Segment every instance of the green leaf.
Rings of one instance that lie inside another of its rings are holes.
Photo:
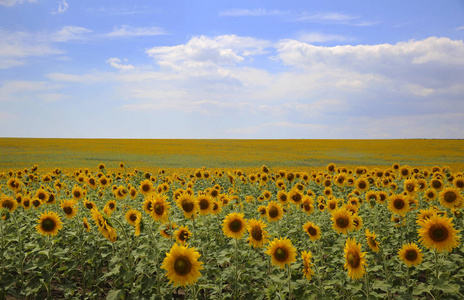
[[[412,294],[415,295],[421,295],[421,294],[430,292],[433,288],[433,286],[428,285],[421,283],[420,284],[414,287],[413,292]]]
[[[389,291],[391,289],[391,285],[386,282],[387,281],[374,280],[372,286],[373,289],[379,289],[383,291]]]
[[[436,288],[446,293],[451,293],[451,294],[459,292],[460,285],[457,284],[453,284],[447,281],[437,286]]]
[[[117,290],[110,290],[108,294],[106,299],[109,300],[117,300],[122,299],[122,298],[124,294],[123,290],[119,290],[121,289]]]

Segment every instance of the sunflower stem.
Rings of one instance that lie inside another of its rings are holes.
[[[47,283],[47,295],[48,293],[47,299],[52,299],[51,296],[51,287],[52,275],[51,275],[53,263],[51,249],[52,251],[52,245],[51,236],[49,233],[48,238],[48,255],[50,262],[48,266],[49,275],[50,277]]]
[[[235,281],[234,288],[234,299],[237,299],[237,295],[238,279],[238,239],[235,239],[235,272],[234,277]]]
[[[4,252],[4,240],[3,225],[4,221],[1,214],[0,214],[0,232],[1,250],[0,248],[2,255]],[[2,297],[5,297],[5,293],[4,286],[2,283],[1,288],[0,296]],[[3,265],[0,270],[0,277],[3,278]],[[1,213],[3,212],[1,210],[0,212]]]
[[[367,299],[371,298],[370,297],[369,279],[369,274],[367,268],[366,269],[365,283],[366,293]]]
[[[21,292],[24,285],[24,275],[23,268],[24,264],[23,253],[23,242],[19,226],[16,218],[17,218],[15,214],[13,214],[13,217],[16,229],[17,229],[19,250],[20,270],[20,284]],[[2,235],[3,237],[3,232]]]
[[[439,273],[438,256],[438,251],[439,250],[435,249],[435,274],[436,280],[437,282],[439,277]],[[436,291],[436,299],[440,299],[440,292],[437,288]]]
[[[288,279],[289,296],[288,300],[289,299],[293,299],[291,285],[291,272],[290,265],[287,265]]]

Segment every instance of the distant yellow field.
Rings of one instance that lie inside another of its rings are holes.
[[[464,163],[464,140],[297,140],[212,140],[104,139],[46,139],[0,138],[0,169],[22,168],[37,164],[42,168],[96,168],[99,162],[105,163],[108,168],[116,168],[121,161],[129,168],[151,168],[155,167],[170,168],[196,168],[200,167],[217,168],[255,168],[265,164],[271,167],[308,168],[319,168],[331,163],[341,166],[354,166],[358,165],[375,166],[390,166],[394,163],[405,164],[413,166],[428,166],[439,165],[461,170]]]

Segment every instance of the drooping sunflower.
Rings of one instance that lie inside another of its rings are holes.
[[[353,214],[344,207],[341,207],[333,212],[332,215],[331,219],[333,222],[332,228],[338,233],[340,233],[347,234],[349,230],[350,231],[354,230],[355,228],[353,221],[352,215]]]
[[[393,213],[403,216],[408,212],[410,207],[409,202],[407,198],[401,194],[392,194],[388,199],[388,209]]]
[[[6,209],[10,212],[14,212],[17,208],[18,204],[14,198],[12,197],[7,196],[4,196],[0,197],[0,209],[2,208]]]
[[[361,229],[363,225],[363,220],[361,216],[360,216],[356,213],[352,215],[353,223],[355,230],[357,231]]]
[[[312,222],[308,221],[303,226],[304,231],[309,235],[310,239],[310,240],[314,241],[319,239],[321,238],[320,231],[321,233],[320,227],[316,224]]]
[[[440,252],[445,251],[451,252],[453,248],[457,247],[460,241],[460,237],[456,235],[460,231],[453,228],[452,218],[444,216],[434,215],[420,224],[421,226],[418,230],[420,237],[419,241],[428,249],[433,248]]]
[[[368,246],[374,252],[379,252],[380,248],[379,247],[380,244],[379,243],[376,239],[377,238],[377,234],[374,232],[370,232],[369,229],[366,228],[365,234]]]
[[[250,237],[247,240],[249,244],[256,248],[261,248],[264,244],[268,242],[268,236],[267,231],[263,229],[268,226],[261,220],[251,219],[248,222],[247,229],[249,233]]]
[[[52,211],[48,211],[41,214],[40,218],[37,221],[38,225],[36,226],[37,232],[45,236],[50,236],[50,235],[54,236],[57,235],[58,231],[62,229],[62,223],[60,218],[57,213]]]
[[[459,191],[454,188],[450,187],[447,187],[440,192],[438,197],[439,197],[440,204],[445,207],[451,209],[458,208],[462,207],[463,203],[463,198]]]
[[[190,248],[176,244],[174,244],[171,249],[169,253],[166,253],[166,257],[163,262],[161,268],[167,271],[166,275],[170,281],[176,286],[178,285],[185,286],[189,284],[191,285],[195,283],[201,275],[200,270],[204,269],[202,266],[203,263],[198,260],[201,255],[197,252],[196,252],[194,247]]]
[[[70,200],[61,201],[60,207],[62,208],[66,216],[66,218],[73,218],[76,214],[78,209],[79,208],[75,207],[76,203],[76,201],[72,199]]]
[[[365,266],[368,266],[365,257],[364,259],[365,252],[361,252],[361,244],[356,242],[355,238],[349,238],[346,242],[344,250],[344,254],[345,260],[344,268],[348,270],[348,274],[351,279],[357,279],[362,278],[365,272]]]
[[[178,227],[176,223],[165,223],[160,231],[161,236],[162,236],[165,238],[172,238],[170,237],[174,235],[174,229]]]
[[[176,236],[176,241],[180,244],[185,245],[190,237],[192,236],[192,234],[186,226],[180,226],[179,229],[174,232],[175,238]]]
[[[434,207],[430,207],[426,209],[421,209],[417,215],[417,219],[416,222],[419,226],[420,225],[425,221],[431,218],[432,216],[437,214],[437,209]]]
[[[273,265],[277,265],[281,268],[285,268],[285,265],[289,265],[296,261],[296,248],[294,247],[289,239],[285,237],[286,238],[276,238],[269,244],[265,253],[271,256],[271,261]]]
[[[223,231],[226,236],[230,238],[241,239],[244,234],[246,230],[247,221],[244,218],[244,214],[242,213],[229,213],[223,221]]]
[[[83,217],[83,225],[84,229],[88,232],[90,232],[91,228],[89,223],[86,217]]]
[[[283,210],[282,206],[278,203],[274,201],[270,201],[268,204],[268,206],[266,208],[267,218],[269,222],[274,222],[280,220],[283,216]]]
[[[167,220],[169,215],[170,205],[168,201],[167,203],[167,196],[163,194],[153,194],[152,200],[151,201],[152,205],[151,216],[155,221],[158,221],[163,222]]]
[[[207,215],[211,212],[212,208],[212,201],[213,201],[212,197],[207,194],[203,194],[205,195],[199,195],[197,198],[197,202],[199,207],[199,211],[200,215]]]
[[[136,221],[142,217],[141,212],[135,209],[131,209],[127,211],[125,215],[125,218],[128,223],[134,226],[136,225]]]
[[[312,276],[313,274],[314,276],[314,270],[313,272],[312,267],[313,263],[311,262],[312,258],[312,253],[309,251],[304,251],[302,252],[303,268],[303,273],[307,280],[310,280]]]
[[[196,198],[191,195],[187,193],[184,193],[176,200],[178,207],[182,209],[184,216],[186,219],[190,219],[193,215],[194,218],[196,213],[199,209],[198,202],[197,203]]]
[[[409,267],[416,266],[422,263],[423,259],[422,250],[419,248],[417,244],[413,243],[408,243],[410,244],[404,244],[400,250],[398,251],[398,255],[401,260]]]

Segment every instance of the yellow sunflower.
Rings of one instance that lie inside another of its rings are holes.
[[[246,240],[250,243],[249,244],[256,248],[261,248],[268,240],[268,236],[267,231],[263,229],[268,226],[261,220],[251,219],[248,222],[247,229],[249,233],[250,237]]]
[[[337,209],[340,201],[338,199],[334,198],[333,198],[328,201],[327,202],[327,210],[330,212],[332,212]]]
[[[290,264],[296,261],[296,249],[288,238],[274,238],[274,240],[269,244],[265,253],[271,256],[271,260],[272,264],[279,266],[281,268],[285,268],[285,265]]]
[[[7,187],[14,192],[17,192],[21,190],[21,181],[17,178],[10,178],[7,182]]]
[[[352,215],[353,223],[354,226],[356,231],[360,230],[362,228],[363,224],[363,220],[361,216],[360,216],[356,213]]]
[[[6,196],[1,196],[0,199],[0,209],[2,208],[6,209],[10,212],[14,212],[17,208],[18,204],[16,200],[12,197]]]
[[[340,233],[347,234],[349,230],[350,231],[354,230],[355,228],[353,221],[352,215],[353,214],[344,207],[341,207],[333,212],[332,215],[331,219],[333,222],[332,228],[338,232],[336,233]]]
[[[22,204],[21,204],[25,210],[27,210],[31,208],[32,202],[29,196],[24,196],[23,201],[22,199]]]
[[[411,178],[404,181],[404,190],[410,195],[414,195],[418,189],[418,185],[416,180],[412,178]]]
[[[75,207],[76,203],[76,201],[72,199],[70,200],[61,201],[60,207],[62,208],[66,216],[66,218],[73,218],[76,214],[78,209],[79,208]]]
[[[312,258],[312,253],[309,251],[304,251],[302,252],[303,268],[303,273],[307,280],[310,280],[312,276],[313,274],[314,276],[314,272],[312,269],[313,263],[311,262]]]
[[[314,211],[314,202],[313,198],[306,195],[304,198],[301,206],[304,212],[309,215],[313,213]]]
[[[379,252],[380,248],[379,247],[380,243],[376,240],[377,236],[375,232],[370,232],[369,229],[366,228],[365,234],[366,236],[367,243],[370,249],[374,252]]]
[[[171,237],[174,233],[174,231],[173,230],[178,227],[176,223],[165,223],[161,230],[160,231],[161,236],[162,236],[165,238],[171,238]]]
[[[104,176],[103,176],[98,179],[98,182],[99,184],[102,188],[106,188],[111,182],[111,181],[108,177]]]
[[[71,194],[72,192],[73,199],[77,201],[83,198],[84,196],[84,192],[80,186],[76,185],[72,188]]]
[[[178,207],[182,209],[184,216],[186,219],[190,219],[193,215],[194,218],[196,213],[199,209],[198,202],[197,203],[196,198],[191,195],[187,193],[184,193],[176,200]]]
[[[402,246],[402,248],[398,251],[398,255],[401,260],[409,267],[416,266],[422,263],[423,259],[422,251],[418,246],[418,245],[414,243],[410,243]]]
[[[288,199],[293,203],[296,205],[300,205],[303,199],[303,195],[299,190],[294,188],[288,194]],[[288,177],[288,174],[287,175]]]
[[[226,236],[231,238],[240,239],[244,234],[246,230],[247,221],[244,218],[244,214],[242,213],[229,213],[223,221],[223,231]]]
[[[319,239],[321,238],[320,231],[321,233],[320,227],[316,224],[312,222],[308,221],[303,226],[304,231],[309,235],[310,239],[310,240],[314,241]]]
[[[259,213],[261,218],[265,218],[263,217],[267,216],[267,207],[263,205],[260,205],[257,209],[258,213]]]
[[[174,234],[176,237],[176,241],[180,244],[185,245],[188,240],[192,235],[192,234],[186,226],[180,226],[179,229],[174,232]]]
[[[430,207],[426,209],[421,209],[417,215],[417,219],[416,222],[419,226],[420,225],[425,221],[431,218],[432,216],[437,214],[437,209],[434,207]]]
[[[153,191],[153,185],[151,181],[147,179],[145,180],[144,180],[140,183],[140,187],[139,189],[141,194],[143,194],[145,196],[149,194],[149,193]]]
[[[109,217],[116,209],[116,201],[114,200],[109,200],[105,205],[103,210]]]
[[[456,188],[462,191],[463,189],[464,191],[464,177],[456,177],[455,179],[454,177],[453,183]]]
[[[136,225],[136,221],[142,217],[141,212],[135,209],[131,209],[127,211],[125,215],[125,218],[128,223],[134,226]]]
[[[460,238],[456,235],[460,231],[453,228],[452,218],[448,217],[442,217],[438,215],[434,215],[427,220],[426,220],[420,224],[421,226],[418,230],[420,237],[419,241],[428,249],[433,248],[440,252],[444,250],[451,252],[453,248],[458,247]]]
[[[217,215],[221,212],[222,208],[221,207],[220,202],[216,201],[218,200],[213,200],[211,204],[211,212],[213,215]]]
[[[355,183],[356,189],[360,191],[360,192],[364,192],[368,190],[369,188],[369,182],[363,177],[361,177],[357,179]]]
[[[203,195],[199,195],[196,200],[199,206],[199,211],[200,215],[207,215],[211,212],[212,208],[212,201],[213,201],[212,197],[207,194]]]
[[[34,198],[38,198],[41,202],[41,204],[45,203],[48,199],[49,195],[49,193],[42,187],[36,191]]]
[[[201,275],[200,270],[204,269],[202,266],[203,263],[198,260],[201,255],[192,248],[185,247],[174,243],[169,253],[166,253],[166,257],[163,262],[161,268],[167,271],[166,275],[170,281],[176,286],[178,285],[185,286],[188,284],[195,284],[195,283]]]
[[[31,204],[32,202],[32,205],[34,208],[35,209],[39,208],[43,203],[42,200],[36,197],[34,199],[33,197]]]
[[[388,199],[388,209],[393,213],[403,216],[408,212],[410,207],[409,202],[407,198],[401,194],[392,194]]]
[[[368,266],[365,257],[364,259],[365,252],[361,252],[361,244],[356,242],[355,238],[349,238],[346,242],[344,250],[345,254],[344,255],[346,261],[343,267],[348,270],[348,274],[350,278],[354,279],[358,279],[363,277],[365,270],[364,266]]]
[[[287,205],[289,198],[286,192],[282,190],[277,193],[277,200],[283,205]]]
[[[54,236],[57,235],[58,231],[62,229],[62,223],[60,218],[56,212],[48,211],[50,212],[45,212],[41,214],[40,218],[37,220],[38,224],[36,227],[38,233],[39,233],[45,236],[50,236],[50,235]]]
[[[428,202],[435,200],[437,198],[437,194],[436,190],[432,189],[433,188],[428,188],[424,193],[424,199]]]
[[[438,197],[439,197],[440,204],[445,207],[451,209],[458,208],[462,207],[463,203],[463,198],[459,191],[451,187],[447,187],[440,192]]]
[[[84,229],[88,232],[90,232],[91,228],[89,223],[86,217],[84,217],[83,220],[83,225]]]
[[[267,218],[269,222],[274,222],[280,220],[283,216],[283,210],[282,206],[278,203],[274,201],[270,201],[267,206],[266,209],[267,214]]]

